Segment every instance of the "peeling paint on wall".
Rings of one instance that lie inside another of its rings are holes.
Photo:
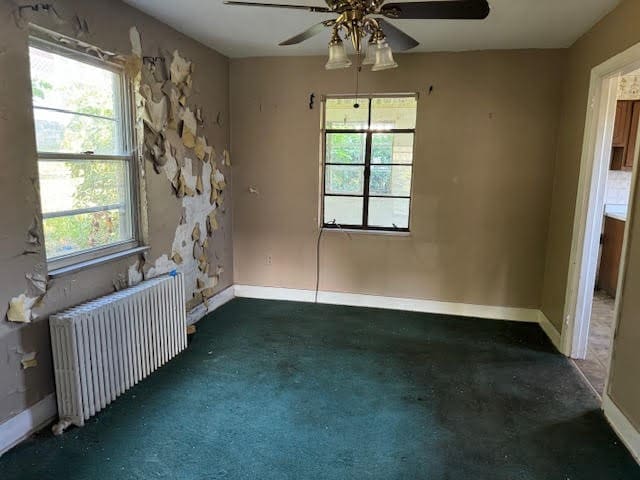
[[[209,239],[219,227],[216,215],[223,199],[222,193],[226,186],[224,174],[217,168],[215,147],[208,144],[206,137],[198,134],[198,125],[203,125],[202,107],[197,107],[194,112],[188,104],[192,86],[193,63],[182,57],[176,49],[172,56],[167,79],[161,77],[161,72],[153,66],[142,64],[140,74],[142,83],[139,90],[139,101],[144,125],[143,144],[145,158],[152,162],[157,173],[163,172],[170,183],[177,198],[182,200],[183,213],[177,225],[170,253],[161,254],[144,272],[137,263],[129,268],[128,281],[130,285],[144,278],[150,278],[175,270],[181,271],[185,277],[187,309],[191,308],[212,296],[223,269],[219,267],[213,271],[208,262]],[[131,29],[132,52],[139,57],[143,54],[139,36]],[[230,166],[230,156],[225,148],[220,164]],[[202,231],[206,227],[206,234]]]
[[[143,264],[142,260],[138,260],[137,262],[129,267],[128,272],[127,278],[128,282],[128,286],[133,286],[143,281]]]
[[[29,323],[38,316],[32,311],[44,298],[49,287],[49,284],[44,264],[38,263],[33,267],[33,271],[24,275],[27,281],[27,288],[24,292],[10,300],[7,312],[7,320],[12,322],[23,323]],[[31,245],[41,247],[40,236],[39,222],[35,219],[28,231],[27,238],[27,242]]]
[[[40,223],[37,217],[35,217],[32,222],[27,232],[27,241],[26,239],[27,246],[24,251],[25,254],[36,254],[41,252],[42,247]]]
[[[184,83],[189,86],[191,85],[191,80],[190,75],[192,72],[192,63],[181,57],[177,49],[173,54],[173,59],[171,63],[170,71],[171,81],[178,86]]]
[[[31,297],[23,293],[18,296],[13,298],[10,300],[9,309],[7,313],[7,318],[9,321],[23,323],[28,323],[36,318],[32,310],[39,298],[40,297]]]
[[[21,360],[22,368],[25,369],[31,368],[37,366],[38,362],[36,356],[37,356],[37,352],[27,352],[29,353],[24,353]]]
[[[25,275],[30,285],[31,289],[36,291],[39,295],[43,295],[46,293],[48,284],[47,278],[45,274],[41,272],[35,272],[33,273],[29,273]]]

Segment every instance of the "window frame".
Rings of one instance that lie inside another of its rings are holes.
[[[127,167],[128,187],[124,205],[130,218],[131,238],[89,249],[49,258],[46,257],[46,233],[44,239],[47,270],[52,276],[58,271],[65,271],[86,265],[91,265],[112,259],[119,258],[129,252],[136,253],[141,250],[141,239],[144,233],[140,221],[142,216],[140,199],[142,194],[140,190],[141,174],[137,165],[138,161],[135,151],[136,142],[134,81],[128,74],[123,64],[99,58],[67,46],[48,39],[46,33],[34,28],[30,33],[28,46],[112,72],[118,76],[115,119],[120,143],[121,154],[105,154],[82,152],[75,153],[38,151],[36,142],[37,163],[44,161],[125,161]],[[62,212],[42,213],[42,219],[75,215],[97,211],[104,211],[106,206],[79,208]],[[35,111],[36,107],[32,101],[34,128],[35,135]],[[78,114],[84,116],[104,118],[89,114]],[[50,112],[58,109],[44,108]],[[78,113],[59,110],[66,113]]]
[[[324,95],[322,104],[321,137],[322,144],[321,151],[321,193],[320,224],[322,229],[355,230],[365,232],[382,233],[410,233],[411,229],[414,173],[414,167],[416,136],[416,126],[412,129],[371,129],[372,105],[373,100],[379,98],[416,98],[416,123],[417,125],[418,93],[401,93],[399,94],[358,94],[357,99],[361,101],[365,100],[369,103],[367,127],[362,129],[326,129],[326,99],[355,99],[356,94],[332,95]],[[408,196],[388,195],[371,195],[369,191],[370,187],[372,139],[374,134],[413,134],[411,164],[394,163],[384,164],[373,164],[373,166],[402,166],[411,168],[411,182]],[[364,164],[350,164],[327,162],[327,135],[336,133],[357,134],[365,134]],[[369,202],[370,198],[401,199],[409,199],[409,207],[407,227],[387,227],[366,225],[369,220]],[[344,166],[364,166],[363,191],[362,195],[350,194],[334,194],[326,192],[326,177],[327,171],[326,167],[331,165]],[[348,224],[326,223],[324,216],[326,197],[340,197],[363,198],[362,224]]]

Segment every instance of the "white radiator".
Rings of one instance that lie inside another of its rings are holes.
[[[183,276],[179,273],[148,280],[138,285],[77,306],[50,317],[50,326],[58,410],[60,421],[54,428],[54,433],[59,434],[71,423],[82,427],[85,421],[94,415],[124,392],[186,348],[186,319]]]

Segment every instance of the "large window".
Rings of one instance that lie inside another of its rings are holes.
[[[38,160],[40,192],[46,253],[50,268],[62,267],[129,249],[137,245],[136,241],[131,136],[129,99],[125,73],[117,66],[33,39],[30,48],[31,77]]]
[[[416,95],[408,96],[374,96],[367,98],[329,98],[325,99],[324,124],[324,166],[323,219],[324,227],[401,231],[409,231],[413,153],[417,104]]]

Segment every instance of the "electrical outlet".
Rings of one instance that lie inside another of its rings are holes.
[[[266,258],[266,264],[268,265],[272,265],[272,257],[273,256],[269,255]]]

